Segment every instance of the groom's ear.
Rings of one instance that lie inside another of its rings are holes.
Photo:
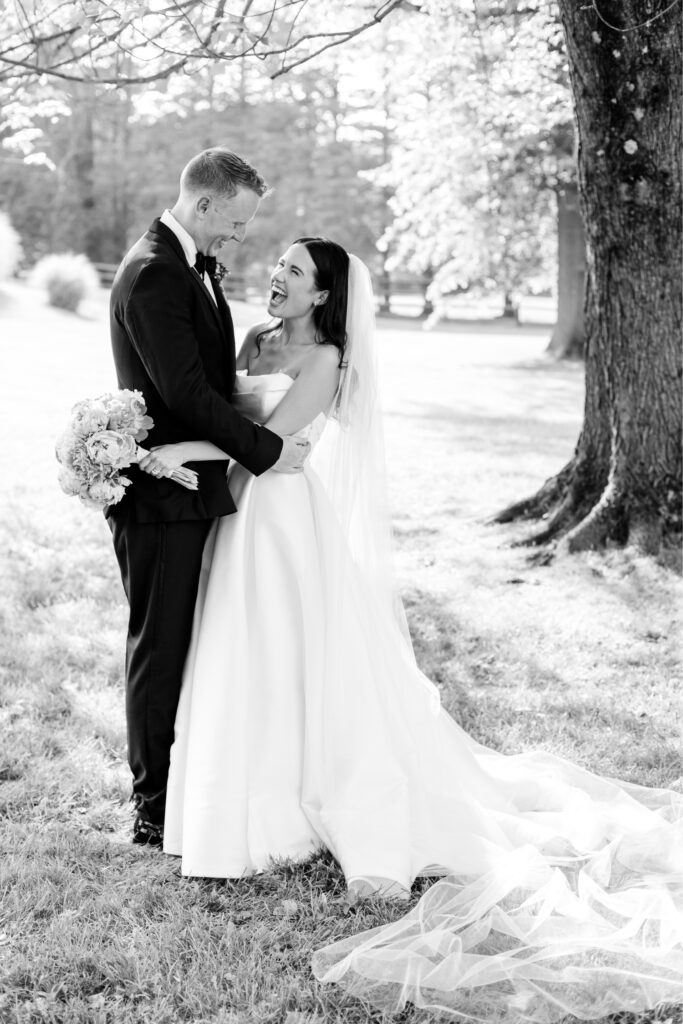
[[[198,215],[201,217],[205,216],[209,206],[210,200],[208,196],[200,196],[195,202],[195,209]]]

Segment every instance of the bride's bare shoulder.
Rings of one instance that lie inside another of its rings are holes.
[[[333,368],[339,368],[340,360],[340,351],[336,346],[330,343],[319,343],[314,346],[306,361],[314,365],[323,366]]]
[[[332,344],[317,343],[299,364],[297,376],[302,376],[306,379],[323,377],[338,380],[340,369],[340,354],[338,349]]]
[[[237,369],[243,369],[247,368],[247,361],[251,355],[257,355],[260,345],[259,338],[272,330],[277,326],[277,322],[272,320],[252,325],[247,331],[237,356]]]

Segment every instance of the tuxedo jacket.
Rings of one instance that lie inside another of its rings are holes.
[[[210,440],[256,476],[271,467],[281,455],[282,438],[240,416],[229,403],[235,380],[235,338],[230,312],[220,287],[213,288],[218,302],[214,302],[200,276],[188,264],[181,245],[174,233],[157,219],[124,258],[113,283],[110,305],[111,340],[119,388],[141,390],[154,425],[142,447],[193,440]],[[198,492],[193,492],[167,478],[158,479],[134,467],[126,471],[132,482],[123,501],[132,504],[139,523],[213,518],[236,511],[226,481],[226,460],[189,463],[198,473]]]

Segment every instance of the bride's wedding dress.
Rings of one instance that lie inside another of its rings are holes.
[[[639,1009],[682,998],[683,920],[681,909],[681,796],[604,779],[544,752],[507,757],[478,745],[439,707],[438,692],[420,672],[398,626],[355,565],[342,536],[337,515],[315,470],[315,454],[302,474],[268,472],[257,478],[233,465],[229,482],[239,511],[216,522],[207,543],[172,752],[163,850],[181,857],[185,876],[239,877],[267,869],[273,858],[304,858],[323,845],[335,855],[348,881],[370,879],[369,886],[404,894],[418,874],[444,875],[400,921],[333,945],[315,955],[314,969],[320,980],[337,981],[382,1007],[400,1007],[406,999],[480,1021],[558,1021],[566,1012],[593,1019],[618,1009]],[[240,412],[264,423],[293,383],[285,373],[238,376],[235,405]],[[313,442],[324,428],[324,416],[308,428]]]

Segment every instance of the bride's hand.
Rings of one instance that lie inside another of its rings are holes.
[[[182,443],[156,446],[137,463],[142,470],[155,477],[170,477],[178,482],[191,489],[196,489],[197,474],[183,465],[186,457],[184,452]]]
[[[147,472],[160,471],[161,475],[167,475],[172,471],[179,468],[186,460],[182,443],[155,446],[150,451],[139,463],[140,467]]]

